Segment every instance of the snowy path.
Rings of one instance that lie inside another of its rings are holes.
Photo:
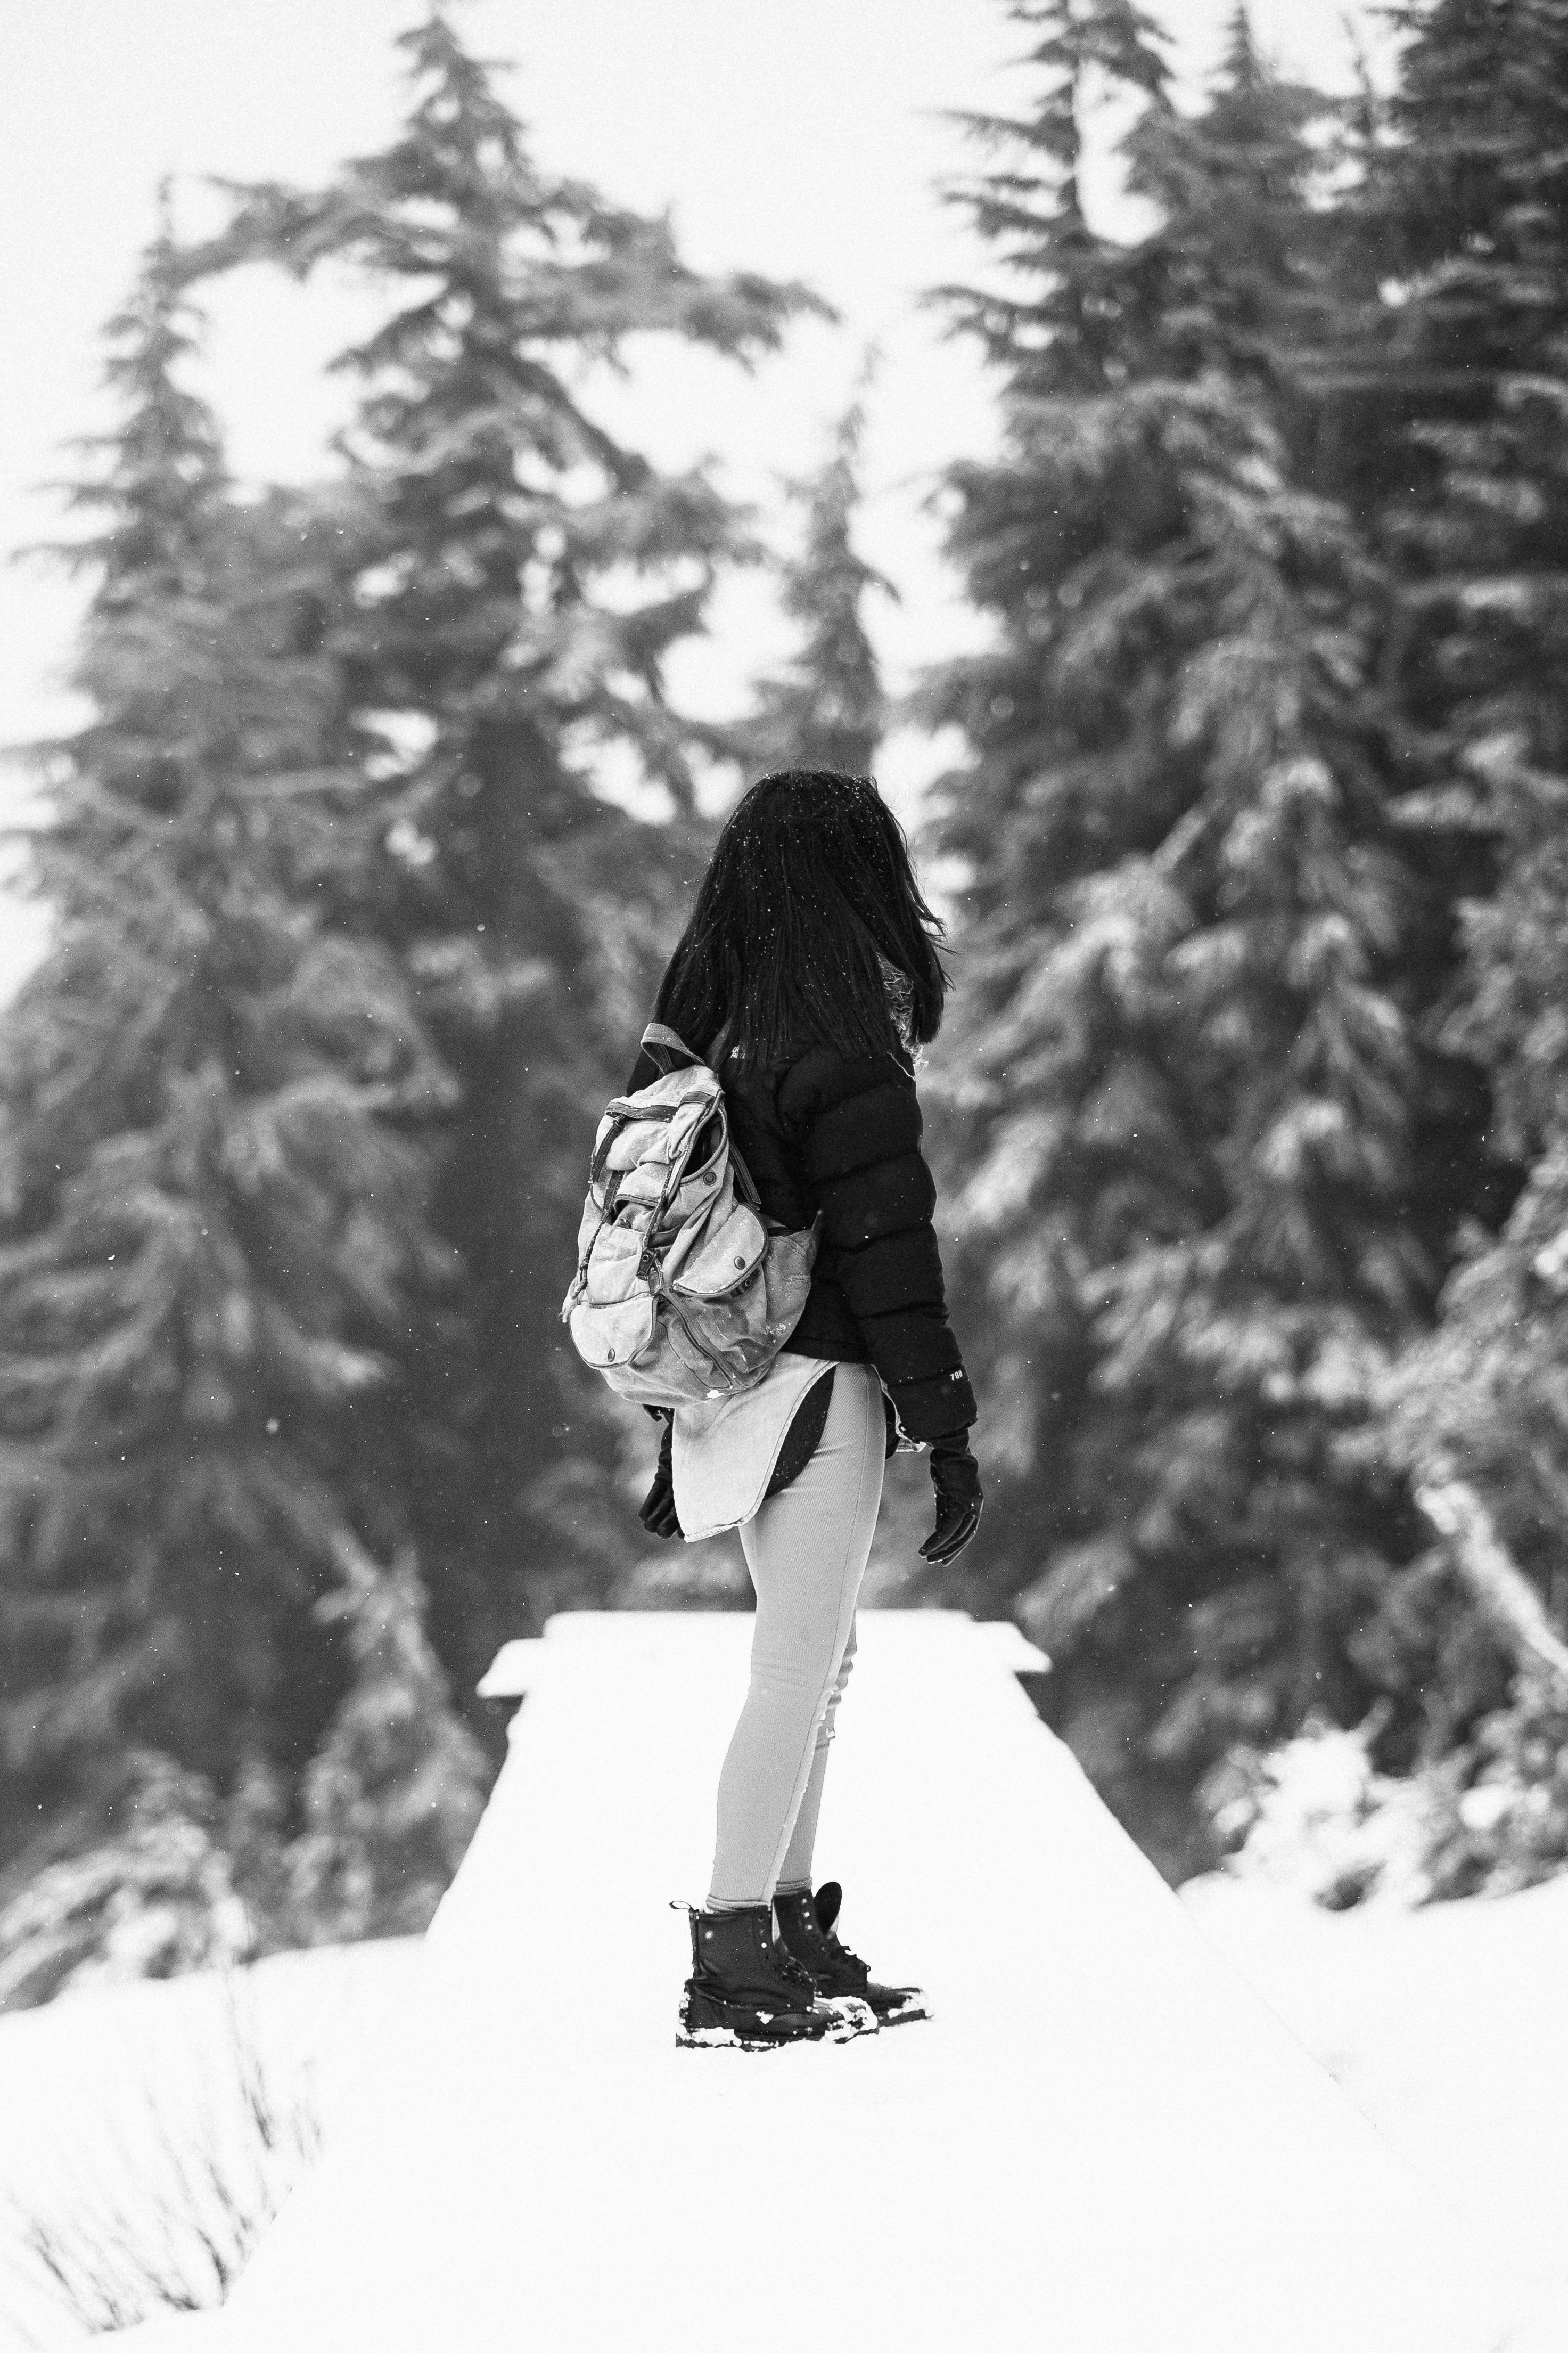
[[[850,2044],[758,2055],[676,2051],[671,2031],[689,1938],[670,1895],[701,1896],[710,1852],[712,1783],[746,1676],[747,1616],[573,1614],[528,1648],[529,1695],[513,1725],[510,1758],[406,1991],[352,2037],[329,2154],[284,2210],[220,2316],[131,2333],[140,2353],[414,2353],[414,2348],[685,2348],[694,2337],[773,2353],[825,2327],[865,2353],[933,2346],[1100,2353],[1501,2353],[1511,2298],[1447,2211],[1211,1947],[1035,1715],[1010,1669],[1025,1661],[1016,1632],[942,1612],[868,1612],[824,1810],[818,1873],[846,1882],[845,1935],[878,1966],[926,1984],[937,2019]]]

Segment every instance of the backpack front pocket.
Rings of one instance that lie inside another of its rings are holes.
[[[750,1207],[739,1203],[684,1263],[670,1287],[682,1297],[699,1301],[721,1300],[742,1287],[754,1274],[766,1251],[768,1237],[760,1218]]]
[[[585,1364],[603,1372],[634,1365],[651,1347],[657,1326],[656,1304],[650,1294],[604,1304],[581,1303],[573,1310],[568,1322],[573,1342]]]

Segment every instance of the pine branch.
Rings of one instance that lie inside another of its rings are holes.
[[[1494,1519],[1474,1486],[1456,1474],[1451,1464],[1438,1461],[1415,1488],[1415,1502],[1447,1542],[1450,1561],[1482,1614],[1518,1666],[1542,1669],[1568,1696],[1568,1645],[1553,1628],[1534,1585],[1524,1576],[1497,1532]]]

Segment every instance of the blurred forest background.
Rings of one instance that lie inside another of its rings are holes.
[[[1268,1840],[1296,1757],[1352,1733],[1364,1766],[1353,1824],[1314,1889],[1335,1906],[1394,1889],[1415,1902],[1525,1885],[1568,1862],[1568,0],[1405,0],[1395,84],[1342,100],[1274,76],[1239,12],[1206,100],[1178,106],[1157,34],[1128,0],[1016,0],[1013,112],[953,119],[950,185],[995,267],[926,299],[987,360],[998,451],[952,457],[936,510],[986,644],[931,667],[906,706],[883,691],[865,611],[892,591],[858,552],[859,404],[796,490],[797,539],[775,582],[797,650],[721,723],[677,708],[665,671],[734,570],[776,563],[707,470],[665,470],[577,397],[575,364],[669,337],[757,370],[824,301],[808,285],[689,268],[669,224],[534,163],[528,131],[444,8],[400,36],[408,107],[397,136],[319,187],[233,184],[226,229],[183,243],[172,200],[103,342],[119,427],[84,456],[69,562],[93,580],[74,676],[91,722],[23,750],[46,815],[29,849],[52,944],[0,1022],[0,2009],[89,1982],[423,1926],[464,1851],[500,1754],[472,1686],[499,1643],[568,1607],[746,1606],[733,1546],[656,1547],[636,1522],[652,1440],[571,1356],[558,1321],[596,1111],[619,1083],[726,797],[785,761],[871,770],[893,720],[957,732],[917,843],[953,907],[955,998],[922,1081],[954,1318],[981,1393],[987,1517],[953,1569],[923,1570],[924,1485],[892,1495],[877,1598],[1015,1618],[1055,1661],[1038,1704],[1170,1879]],[[256,264],[296,278],[346,265],[385,299],[378,330],[342,353],[358,404],[323,480],[242,498],[226,469],[222,422],[188,388],[205,286]],[[1145,227],[1111,240],[1085,218],[1079,167],[1098,110]],[[631,760],[661,816],[595,789],[603,764]]]

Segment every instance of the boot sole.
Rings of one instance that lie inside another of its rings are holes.
[[[804,1961],[801,1965],[813,1978],[818,2000],[836,2003],[848,2002],[858,2008],[871,2010],[880,2028],[931,2019],[932,2013],[921,1995],[911,1994],[907,2001],[879,2010],[861,1996],[832,1993],[827,1990],[827,1981],[816,1976]]]
[[[728,2028],[714,2027],[689,2031],[678,2029],[676,2042],[677,2048],[710,2049],[731,2049],[743,2051],[774,2051],[784,2049],[789,2041],[811,2041],[824,2038],[805,2036],[788,2038],[763,2039],[749,2037]]]
[[[677,2047],[773,2050],[798,2043],[848,2041],[878,2030],[879,2022],[869,2005],[854,1998],[819,2000],[814,2009],[831,2013],[831,2021],[792,2027],[782,2023],[791,2013],[776,2012],[781,2026],[772,2032],[750,2006],[728,2003],[710,1994],[695,1993],[689,1988],[683,2000],[676,2038]]]
[[[921,2002],[911,2002],[877,2013],[880,2027],[887,2028],[931,2019],[933,2012]]]

